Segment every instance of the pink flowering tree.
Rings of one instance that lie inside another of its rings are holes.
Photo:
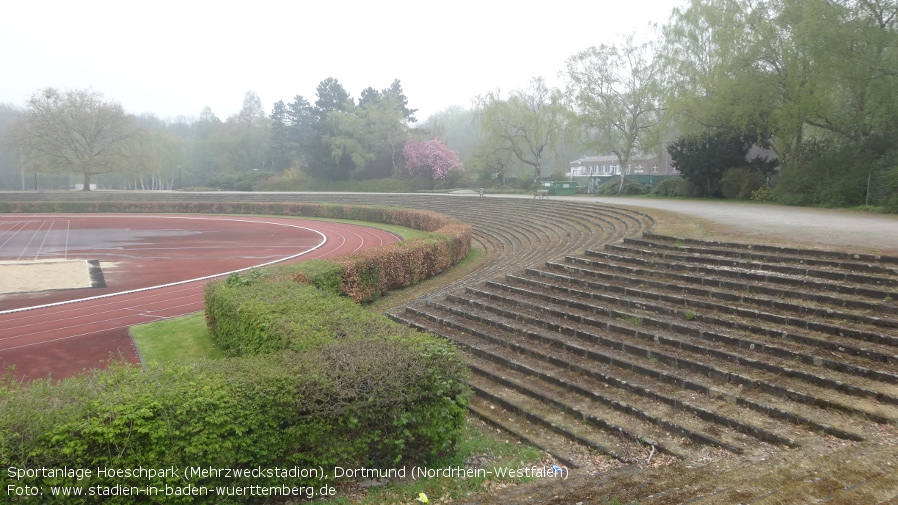
[[[407,168],[411,175],[420,175],[428,177],[434,180],[447,178],[453,170],[460,169],[461,165],[455,152],[450,149],[439,139],[435,139],[424,142],[409,138],[403,149]]]

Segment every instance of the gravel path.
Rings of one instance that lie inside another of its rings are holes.
[[[696,238],[712,236],[716,239],[733,241],[796,244],[804,244],[811,247],[844,250],[889,255],[898,255],[898,216],[865,213],[848,210],[777,206],[779,205],[714,201],[649,199],[645,198],[596,198],[591,200],[607,204],[637,207],[650,214],[658,210],[704,221],[701,231]]]

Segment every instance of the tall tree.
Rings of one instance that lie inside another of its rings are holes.
[[[768,176],[775,164],[759,157],[752,160],[747,160],[747,155],[758,139],[750,136],[736,134],[731,132],[719,131],[713,134],[707,133],[697,136],[681,137],[668,147],[672,162],[684,177],[691,182],[698,196],[716,196],[718,192],[718,185],[725,172],[733,168],[752,168]]]
[[[363,106],[367,104],[380,102],[381,95],[379,91],[370,86],[361,91],[359,102],[359,106]]]
[[[20,147],[29,163],[41,170],[53,173],[76,173],[83,176],[83,189],[89,192],[93,175],[120,171],[123,165],[127,144],[136,137],[138,129],[132,117],[126,114],[119,104],[103,100],[102,94],[89,90],[71,90],[61,93],[51,87],[34,94],[27,103],[25,110],[12,129],[12,141]]]
[[[384,95],[391,95],[395,97],[397,101],[399,109],[401,110],[407,121],[407,123],[414,123],[418,120],[413,116],[417,109],[408,109],[408,100],[404,93],[399,79],[394,79],[390,87],[382,91]]]
[[[180,170],[184,162],[184,140],[171,132],[166,131],[166,126],[161,122],[155,126],[149,125],[144,127],[141,134],[136,137],[135,141],[130,142],[126,153],[127,159],[126,168],[123,172],[122,186],[126,189],[153,190],[168,190],[177,187],[181,184],[181,175]],[[142,116],[140,122],[146,124]]]
[[[338,80],[332,77],[328,77],[320,82],[316,89],[316,94],[315,111],[319,123],[324,123],[326,119],[327,114],[333,111],[344,111],[350,103],[354,103],[350,95]]]
[[[347,180],[356,167],[351,154],[355,149],[351,142],[341,138],[341,131],[347,120],[352,119],[352,115],[347,115],[347,110],[355,107],[353,99],[337,79],[329,77],[319,83],[316,90],[317,96],[313,110],[315,118],[313,129],[314,137],[308,165],[306,169],[312,176],[334,180]]]
[[[662,95],[661,66],[653,43],[636,43],[632,36],[628,36],[620,44],[595,46],[574,55],[567,62],[568,91],[575,104],[579,122],[589,131],[592,146],[599,152],[615,154],[621,167],[619,191],[623,190],[629,160],[634,154],[655,152],[660,144],[658,126],[662,117],[661,101]]]
[[[327,115],[331,128],[329,134],[323,137],[324,143],[331,148],[333,159],[351,159],[352,167],[349,178],[381,178],[399,174],[403,146],[408,136],[408,128],[406,116],[397,97],[388,91],[375,94],[363,92],[367,98],[357,106],[350,104],[342,111],[333,111]]]
[[[302,167],[307,167],[311,161],[316,137],[316,117],[314,109],[310,103],[302,95],[296,95],[293,101],[287,106],[286,119],[288,126],[288,138],[294,160]]]
[[[891,135],[898,126],[895,88],[898,68],[893,48],[898,45],[898,6],[890,0],[693,0],[685,8],[675,10],[670,23],[664,28],[668,68],[674,84],[670,102],[683,133],[695,134],[722,129],[760,135],[770,140],[782,163],[788,165],[801,157],[805,140],[833,139],[836,143],[864,144],[870,136]]]
[[[491,93],[479,98],[480,119],[482,142],[496,150],[509,150],[518,161],[533,168],[533,181],[538,182],[542,176],[543,162],[562,135],[568,123],[568,111],[562,93],[556,89],[549,89],[541,76],[531,79],[529,88],[512,92],[508,99],[502,100],[498,93]]]
[[[387,177],[398,174],[401,164],[402,148],[408,136],[408,121],[414,111],[407,108],[407,102],[398,80],[394,81],[392,86],[381,91],[369,87],[363,90],[357,106],[336,79],[328,78],[318,85],[318,98],[314,110],[316,118],[314,130],[316,135],[315,150],[315,161],[310,168],[313,175],[334,179]]]
[[[199,119],[191,124],[188,135],[191,139],[187,152],[185,174],[180,174],[179,178],[183,180],[185,175],[188,184],[198,184],[203,185],[210,178],[217,176],[221,170],[220,163],[216,151],[216,137],[221,134],[217,133],[224,127],[223,122],[214,114],[210,107],[206,106],[202,109]]]
[[[291,167],[293,156],[293,150],[290,142],[289,127],[287,113],[287,107],[281,99],[275,104],[269,117],[271,126],[271,150],[272,168],[279,172]]]
[[[213,138],[221,169],[227,173],[234,174],[242,172],[259,172],[267,170],[270,165],[270,142],[271,138],[270,121],[263,109],[259,98],[253,91],[248,91],[245,95],[242,108],[237,114],[229,117],[221,128],[216,128]]]

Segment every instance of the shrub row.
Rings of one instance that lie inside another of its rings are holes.
[[[414,331],[398,325],[382,315],[361,308],[351,300],[307,285],[279,278],[276,268],[256,271],[260,275],[244,274],[233,274],[226,279],[207,283],[205,289],[205,311],[206,321],[217,346],[231,355],[259,354],[289,350],[300,352],[315,349],[338,338],[363,338],[368,335],[396,334],[413,335]]]
[[[110,212],[133,213],[195,213],[218,214],[250,214],[296,216],[354,220],[392,224],[432,232],[457,221],[445,215],[430,211],[390,207],[294,202],[281,203],[249,202],[131,202],[115,201],[85,202],[81,201],[71,202],[0,202],[0,212],[11,213],[38,213],[45,212],[68,213],[103,213]]]
[[[450,224],[438,229],[435,238],[416,240],[367,249],[331,260],[327,260],[337,267],[336,272],[340,278],[339,293],[358,302],[366,302],[374,300],[389,290],[410,286],[440,273],[453,264],[466,257],[470,250],[471,232],[469,225]],[[324,287],[328,283],[314,275],[320,275],[321,266],[314,264],[304,268],[304,264],[300,264],[294,280]],[[326,275],[333,276],[335,270],[326,270]],[[310,273],[306,268],[314,270]]]
[[[6,497],[7,486],[35,486],[45,496],[7,497],[8,502],[119,503],[162,502],[167,503],[218,502],[221,496],[101,496],[54,499],[49,486],[80,486],[85,494],[94,486],[128,488],[169,487],[317,486],[333,482],[333,468],[393,468],[405,463],[426,462],[451,448],[466,415],[465,368],[454,348],[432,336],[397,332],[397,334],[337,339],[303,353],[290,352],[222,359],[191,364],[164,364],[144,370],[124,365],[71,378],[56,384],[41,380],[23,388],[0,388],[0,484]],[[32,474],[18,481],[9,469],[90,469],[92,476],[78,479],[70,475]],[[317,468],[332,480],[321,480],[312,476],[294,478],[251,471],[276,469]],[[175,474],[152,476],[131,475],[101,476],[97,469],[176,469]],[[251,470],[249,475],[214,473],[186,478],[184,468]]]

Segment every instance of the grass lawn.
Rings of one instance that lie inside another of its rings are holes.
[[[155,362],[176,361],[193,361],[201,359],[224,357],[225,353],[214,344],[211,334],[206,325],[203,311],[184,316],[135,326],[129,328],[133,339],[144,364],[151,364]]]

